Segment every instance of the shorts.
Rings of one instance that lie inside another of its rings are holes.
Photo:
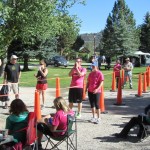
[[[53,136],[53,135],[48,126],[44,123],[38,123],[37,126],[37,130],[43,133],[44,134],[51,136]]]
[[[48,87],[47,83],[45,84],[37,84],[36,87],[37,90],[46,90]]]
[[[18,83],[14,83],[8,82],[9,91],[9,93],[12,89],[14,94],[18,94],[19,92],[19,88]]]
[[[96,107],[94,108],[99,109],[100,107],[99,108],[100,98],[100,93],[93,94],[93,93],[88,91],[88,95],[91,108],[92,108]]]
[[[83,88],[70,88],[69,91],[69,97],[68,98],[70,103],[81,103],[82,102],[83,92]]]

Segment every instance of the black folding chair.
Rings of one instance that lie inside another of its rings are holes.
[[[143,131],[140,138],[140,141],[142,141],[147,138],[150,134],[150,124],[145,124],[143,121],[143,117],[146,115],[142,115],[142,121]]]
[[[66,130],[64,135],[62,136],[56,137],[48,135],[45,134],[46,138],[47,136],[48,141],[46,145],[45,149],[47,148],[48,144],[51,144],[51,149],[55,149],[54,148],[59,150],[58,146],[65,141],[67,145],[67,150],[69,149],[76,150],[77,150],[77,127],[75,113],[73,116],[69,115],[67,115],[67,130]],[[57,130],[54,132],[63,132],[63,130]],[[57,144],[56,142],[57,140]]]

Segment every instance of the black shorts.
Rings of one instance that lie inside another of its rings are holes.
[[[69,91],[69,97],[68,98],[70,103],[81,103],[82,101],[83,92],[83,88],[70,88]]]
[[[48,126],[44,123],[38,123],[37,126],[37,130],[43,133],[44,134],[51,136],[53,136],[53,135]]]

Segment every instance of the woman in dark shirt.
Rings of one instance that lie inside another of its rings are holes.
[[[38,74],[34,76],[37,78],[37,83],[36,88],[39,92],[41,94],[42,92],[42,103],[44,104],[41,105],[41,109],[45,108],[44,107],[45,97],[45,91],[48,87],[47,83],[47,79],[46,78],[48,73],[48,69],[46,68],[46,64],[43,59],[42,61],[41,59],[40,64],[40,66],[38,72],[36,73]]]

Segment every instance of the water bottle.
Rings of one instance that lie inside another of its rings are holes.
[[[52,125],[53,118],[52,117],[48,119],[49,124]]]

